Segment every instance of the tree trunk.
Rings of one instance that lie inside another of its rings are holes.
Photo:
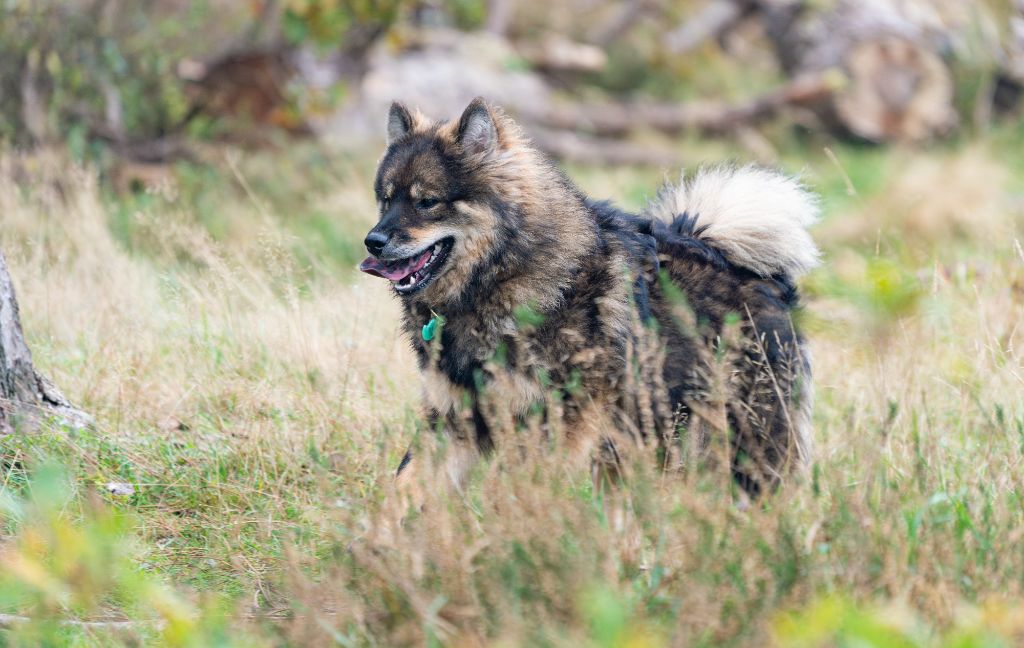
[[[910,14],[889,0],[863,2],[859,0],[840,0],[824,9],[814,9],[812,3],[799,0],[761,0],[760,13],[784,70],[792,77],[836,68],[846,79],[845,86],[814,107],[826,125],[874,142],[919,141],[943,135],[955,126],[957,117],[953,104],[953,75],[942,54],[950,35],[932,25],[917,24]]]
[[[62,425],[80,429],[91,424],[91,417],[72,405],[51,382],[36,371],[20,325],[18,305],[4,256],[0,251],[0,435],[14,431],[35,428],[43,419],[52,418]]]

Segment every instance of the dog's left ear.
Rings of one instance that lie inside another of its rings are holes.
[[[460,119],[458,129],[458,140],[467,152],[477,155],[485,155],[496,151],[498,147],[498,135],[493,116],[485,101],[482,97],[477,97],[466,108]]]
[[[389,145],[409,134],[413,130],[414,124],[414,119],[406,106],[397,101],[392,103],[389,112],[387,124],[387,142]]]

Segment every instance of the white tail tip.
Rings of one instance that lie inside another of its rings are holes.
[[[696,218],[695,230],[697,236],[720,251],[729,262],[764,276],[784,274],[796,279],[819,263],[820,254],[807,229],[819,216],[818,200],[796,180],[781,174],[752,166],[739,167],[716,166],[699,169],[689,180],[683,175],[678,183],[666,185],[646,210],[647,215],[668,223],[683,213]]]

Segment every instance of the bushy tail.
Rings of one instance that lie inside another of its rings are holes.
[[[764,276],[785,274],[795,279],[818,264],[819,252],[806,228],[817,220],[819,211],[817,199],[796,180],[784,175],[752,166],[739,167],[717,166],[701,169],[689,179],[683,176],[678,183],[665,185],[645,212],[648,216],[670,224],[683,213],[696,221],[693,227],[694,234],[722,253],[729,262]]]

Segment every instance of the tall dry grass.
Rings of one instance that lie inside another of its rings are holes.
[[[5,158],[0,167],[0,209],[3,213],[3,244],[16,282],[26,327],[37,359],[57,381],[100,418],[107,433],[129,432],[173,418],[187,423],[203,411],[229,403],[248,434],[265,432],[258,422],[278,411],[300,415],[320,429],[345,424],[366,431],[416,399],[417,391],[404,346],[395,337],[396,306],[377,285],[350,274],[339,281],[321,274],[315,282],[303,282],[286,233],[257,200],[225,207],[225,220],[248,221],[247,233],[216,243],[169,188],[157,207],[134,213],[133,251],[114,239],[94,174],[47,156],[31,158]],[[373,203],[365,195],[359,203],[346,196],[349,211],[372,219]],[[296,436],[313,431],[304,424]]]
[[[98,419],[96,433],[3,441],[9,477],[46,452],[70,462],[82,493],[110,478],[130,479],[139,492],[109,505],[132,511],[149,569],[188,592],[227,593],[235,625],[269,641],[305,645],[827,645],[879,629],[912,645],[946,645],[960,636],[1001,636],[1007,646],[1024,639],[1020,625],[985,620],[1014,618],[1024,599],[1024,252],[1020,249],[1022,210],[1009,175],[968,171],[1002,166],[982,147],[907,165],[894,157],[893,172],[868,194],[845,197],[818,233],[826,248],[826,266],[808,280],[805,325],[813,342],[816,376],[816,463],[807,479],[750,508],[737,507],[729,482],[714,474],[688,479],[662,475],[642,461],[621,491],[595,492],[588,474],[567,468],[556,448],[524,438],[529,455],[503,450],[475,470],[465,492],[452,492],[428,469],[424,512],[406,510],[388,494],[390,475],[407,442],[419,443],[428,466],[447,449],[417,422],[418,382],[410,355],[396,335],[396,308],[381,284],[318,265],[300,268],[281,221],[258,197],[225,206],[225,217],[243,229],[227,239],[213,240],[172,190],[137,215],[131,243],[115,240],[108,225],[110,212],[92,175],[54,158],[6,156],[0,164],[0,244],[9,258],[33,352],[42,370]],[[358,230],[373,218],[368,177],[353,167],[336,194],[322,197]],[[836,175],[823,156],[810,167]],[[594,172],[584,183],[599,187],[603,175]],[[824,187],[835,178],[810,177]]]

